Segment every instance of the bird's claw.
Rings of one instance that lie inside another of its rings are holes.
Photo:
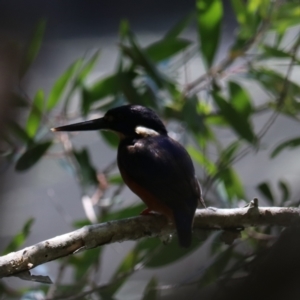
[[[147,208],[141,212],[140,215],[154,215],[155,213],[149,208]]]

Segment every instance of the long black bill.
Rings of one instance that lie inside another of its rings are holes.
[[[78,123],[64,126],[53,128],[51,128],[51,131],[55,132],[60,131],[86,131],[95,130],[108,129],[106,120],[103,118],[98,118],[100,119],[96,119],[88,121]]]

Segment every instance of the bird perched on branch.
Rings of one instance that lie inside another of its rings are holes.
[[[163,214],[171,221],[175,223],[180,245],[184,247],[189,247],[192,240],[192,227],[194,216],[199,201],[205,206],[202,198],[200,186],[195,176],[195,171],[191,158],[185,149],[177,142],[168,136],[166,128],[155,112],[148,108],[137,105],[125,105],[107,111],[103,118],[55,128],[51,131],[74,131],[107,130],[115,132],[120,138],[120,142],[118,148],[118,166],[122,177],[127,186],[144,201],[148,208],[140,214],[148,214],[153,211]]]

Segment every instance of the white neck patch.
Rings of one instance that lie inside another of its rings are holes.
[[[137,126],[135,129],[135,132],[139,135],[140,135],[144,137],[154,136],[158,136],[159,134],[158,132],[152,129],[145,127],[141,126]]]

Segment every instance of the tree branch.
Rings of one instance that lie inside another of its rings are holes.
[[[167,219],[163,216],[159,215],[153,216],[140,216],[93,225],[87,226],[75,231],[43,241],[39,243],[16,252],[0,257],[0,278],[16,274],[23,271],[27,271],[41,264],[69,255],[85,250],[116,242],[122,242],[128,240],[137,240],[146,237],[154,237],[161,236],[175,232],[174,226],[168,223]],[[194,229],[235,229],[260,225],[268,225],[289,226],[300,223],[300,209],[296,208],[272,207],[258,207],[256,198],[248,206],[243,208],[225,209],[210,208],[204,209],[198,209],[195,216]]]

